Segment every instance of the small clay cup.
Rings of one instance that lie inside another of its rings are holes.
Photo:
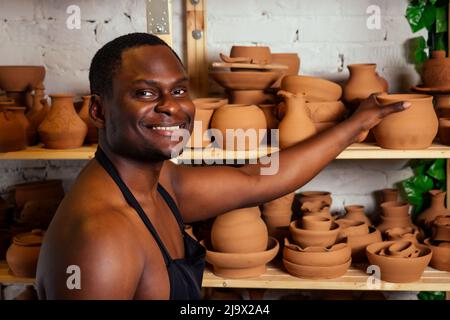
[[[333,222],[331,226],[330,230],[324,231],[306,230],[298,227],[298,220],[297,220],[290,223],[289,230],[294,241],[294,242],[298,244],[304,248],[312,246],[327,247],[335,244],[338,235],[340,231],[340,226]]]
[[[302,228],[306,230],[321,231],[326,231],[330,230],[332,223],[332,219],[326,217],[314,215],[309,215],[311,216],[303,216],[301,219]]]

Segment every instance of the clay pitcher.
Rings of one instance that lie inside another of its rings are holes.
[[[85,139],[88,144],[93,144],[98,143],[98,131],[96,127],[94,125],[89,119],[89,110],[91,98],[91,95],[85,95],[87,96],[82,96],[82,100],[83,100],[82,106],[78,114],[87,126],[88,127],[88,131]]]
[[[34,90],[33,100],[32,105],[30,109],[26,114],[26,116],[34,128],[38,128],[50,110],[50,107],[46,104],[43,103],[45,94],[44,92],[45,88],[41,82]]]
[[[450,211],[445,206],[445,202],[446,192],[439,190],[431,190],[429,192],[431,196],[431,203],[430,207],[423,212],[417,219],[417,223],[418,225],[428,229],[431,228],[433,222],[438,216],[442,216],[449,215]]]
[[[88,127],[75,111],[73,100],[74,95],[70,94],[55,94],[50,96],[52,100],[52,106],[50,111],[47,116],[41,124],[38,129],[39,134],[43,143],[46,148],[55,149],[64,149],[81,147],[88,131]]]
[[[27,144],[26,131],[25,125],[20,120],[13,111],[9,107],[0,108],[0,152],[7,152],[20,150],[25,149]]]
[[[282,90],[277,93],[285,99],[286,111],[285,115],[279,124],[279,144],[281,149],[287,148],[316,134],[316,128],[309,115],[304,94],[295,94]]]

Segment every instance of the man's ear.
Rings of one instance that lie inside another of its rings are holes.
[[[105,124],[105,112],[103,103],[101,98],[99,95],[93,94],[91,97],[90,103],[89,110],[90,121],[99,129],[103,129]]]

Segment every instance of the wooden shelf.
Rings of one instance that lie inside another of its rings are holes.
[[[36,279],[32,278],[16,277],[11,273],[7,264],[6,261],[0,261],[0,284],[34,284]]]
[[[356,268],[352,266],[345,275],[339,278],[326,280],[310,280],[298,278],[291,275],[284,271],[280,265],[269,264],[266,273],[256,278],[242,279],[226,279],[214,275],[209,267],[205,270],[202,287],[230,288],[293,289],[347,290],[404,291],[450,291],[450,272],[440,271],[427,267],[419,282],[405,283],[390,283],[382,281],[379,287],[373,289],[367,285],[367,280],[370,275],[364,272],[365,268],[361,267]]]
[[[383,149],[373,144],[360,143],[358,144],[353,144],[340,154],[336,159],[424,159],[443,158],[450,159],[450,146],[446,146],[438,144],[433,144],[430,148],[421,150],[395,150]],[[30,160],[34,159],[47,160],[88,160],[93,158],[96,150],[96,144],[75,149],[58,150],[50,149],[46,149],[41,146],[33,146],[21,151],[0,153],[0,160]],[[222,160],[226,161],[256,159],[274,152],[278,151],[278,149],[269,147],[258,150],[248,151],[229,151],[216,148],[198,149],[186,149],[181,156],[172,160],[184,163],[201,163],[209,160],[213,161]]]

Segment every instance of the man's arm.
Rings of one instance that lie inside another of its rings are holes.
[[[236,168],[222,166],[208,167],[201,167],[173,166],[171,173],[173,180],[173,188],[184,218],[186,222],[202,220],[209,218],[236,208],[254,206],[269,201],[296,190],[308,182],[324,168],[352,143],[364,140],[369,130],[378,124],[383,118],[392,113],[404,110],[409,104],[398,103],[387,106],[380,106],[377,102],[375,96],[371,97],[362,103],[358,111],[351,118],[324,132],[284,150],[278,153],[279,163],[277,172],[272,175],[261,175],[261,168],[269,166],[260,164],[248,165]]]

